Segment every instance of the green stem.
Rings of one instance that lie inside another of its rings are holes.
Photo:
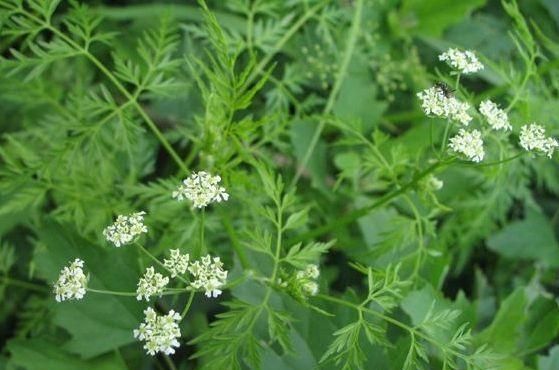
[[[205,247],[204,237],[205,229],[205,210],[203,207],[200,212],[199,221],[199,240],[193,254],[195,259],[202,257],[200,256],[207,253],[207,251]]]
[[[168,366],[169,370],[177,370],[177,369],[171,358],[167,355],[164,355],[162,356],[167,366]]]
[[[101,294],[120,296],[137,296],[137,292],[126,292],[116,291],[97,289],[89,288],[89,287],[85,289],[89,292]],[[167,288],[159,295],[176,295],[181,294],[186,292],[186,290],[184,289],[177,289]]]
[[[387,322],[408,332],[413,336],[417,335],[419,337],[433,344],[440,349],[445,351],[468,362],[470,362],[469,356],[447,347],[443,344],[428,335],[423,333],[415,328],[407,325],[393,318],[382,313],[350,302],[326,295],[319,294],[315,297],[328,301],[349,307],[375,316]]]
[[[285,32],[282,38],[278,41],[267,55],[260,62],[254,69],[247,81],[247,86],[251,86],[255,78],[261,74],[264,69],[271,61],[274,57],[277,52],[281,50],[286,43],[294,36],[301,27],[323,7],[329,2],[323,1],[316,5],[306,11],[304,15]]]
[[[138,294],[135,292],[123,292],[117,291],[103,290],[99,289],[87,288],[87,291],[90,292],[102,294],[112,295],[119,296],[135,296]]]
[[[234,228],[228,215],[224,212],[221,216],[221,220],[226,231],[228,233],[231,244],[244,270],[250,269],[251,267],[247,255],[243,246],[238,240],[236,232]]]
[[[521,152],[516,155],[497,161],[485,163],[479,163],[469,162],[457,161],[456,163],[457,165],[461,165],[479,167],[486,167],[498,165],[514,160],[522,156],[527,154],[529,152]]]
[[[443,135],[443,139],[441,143],[440,152],[439,154],[441,159],[442,158],[444,157],[444,152],[445,152],[448,140],[449,132],[450,132],[450,128],[452,124],[450,120],[447,120],[444,133]]]
[[[196,292],[194,291],[192,291],[189,296],[188,300],[181,314],[181,320],[183,320],[188,312],[191,306]]]
[[[364,0],[358,0],[356,5],[351,28],[348,39],[348,42],[343,57],[342,62],[338,71],[335,83],[330,94],[326,105],[323,111],[323,115],[327,115],[333,107],[340,89],[344,81],[346,73],[352,57],[358,37],[361,23],[363,4]],[[297,183],[305,168],[317,144],[326,122],[325,120],[321,120],[314,132],[308,147],[299,165],[296,173],[289,187],[294,187]]]
[[[7,276],[0,276],[0,281],[4,282],[6,285],[10,285],[20,287],[26,289],[44,293],[46,292],[50,292],[50,288],[29,282],[11,278]]]
[[[140,244],[140,243],[136,242],[134,244],[145,254],[163,269],[170,273],[172,273],[160,260],[153,255],[145,248]],[[179,275],[177,275],[176,278],[187,284],[190,283],[185,279]]]
[[[423,220],[417,208],[413,202],[407,195],[403,197],[410,207],[415,218],[418,236],[418,251],[414,266],[414,268],[411,276],[414,281],[414,284],[417,283],[416,277],[419,275],[419,271],[425,250],[424,237]]]
[[[36,22],[44,28],[50,31],[59,37],[78,52],[83,55],[95,65],[127,99],[127,100],[132,102],[133,105],[166,150],[176,163],[185,173],[189,172],[181,159],[161,132],[139,104],[135,98],[130,93],[110,71],[92,54],[88,50],[77,43],[61,31],[47,22],[21,9],[20,12],[30,19]]]
[[[350,213],[340,217],[325,225],[315,228],[308,232],[299,235],[287,241],[287,245],[292,245],[298,242],[308,240],[340,228],[357,220],[366,215],[373,210],[389,202],[395,198],[405,193],[410,189],[417,185],[420,180],[432,173],[440,167],[443,167],[453,162],[451,161],[445,162],[441,161],[435,163],[422,172],[418,174],[408,183],[396,190],[385,195],[372,204],[355,210]]]
[[[461,75],[462,74],[458,73],[456,79],[454,89],[457,93],[459,89],[459,84]]]

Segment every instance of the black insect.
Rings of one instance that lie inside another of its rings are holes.
[[[434,84],[435,88],[439,89],[447,99],[448,98],[455,96],[453,94],[455,90],[450,87],[450,86],[443,82],[438,82]]]

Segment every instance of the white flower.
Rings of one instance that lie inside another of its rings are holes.
[[[137,290],[137,300],[141,300],[143,296],[147,302],[151,296],[156,295],[161,295],[165,286],[169,283],[169,278],[165,277],[161,274],[155,272],[153,267],[148,267],[143,277],[139,279]]]
[[[318,284],[314,281],[307,281],[302,285],[302,289],[304,293],[311,296],[315,296],[318,293],[319,289]]]
[[[180,201],[186,199],[190,200],[195,208],[202,208],[214,202],[228,201],[229,195],[225,190],[225,188],[220,186],[221,176],[214,176],[201,170],[200,172],[191,174],[188,178],[183,180],[182,184],[172,193],[172,197]]]
[[[521,129],[520,138],[520,144],[525,150],[529,151],[533,151],[540,152],[546,154],[550,159],[552,156],[554,151],[559,145],[556,139],[549,137],[545,137],[545,129],[541,126],[537,124],[533,123],[528,125],[524,125]]]
[[[181,337],[180,329],[178,324],[181,318],[179,314],[172,310],[166,315],[157,315],[157,313],[150,307],[144,310],[145,317],[144,321],[139,328],[133,331],[134,337],[145,342],[144,349],[152,356],[159,352],[169,355],[175,353],[175,348],[179,348],[180,344],[177,339]]]
[[[103,234],[108,241],[112,243],[117,247],[128,244],[134,240],[134,238],[143,233],[147,233],[148,229],[143,223],[145,212],[139,212],[128,215],[119,215],[114,223],[104,229]]]
[[[457,135],[450,139],[449,145],[450,149],[458,153],[462,153],[471,160],[475,162],[479,162],[483,160],[485,154],[483,146],[483,142],[481,138],[481,133],[477,130],[473,130],[469,132],[463,129],[460,129]]]
[[[487,120],[492,129],[497,130],[501,130],[508,131],[512,130],[512,126],[510,125],[507,113],[503,110],[499,108],[497,104],[496,104],[490,100],[486,100],[481,103],[479,109],[480,112]]]
[[[304,270],[297,271],[296,276],[295,274],[297,280],[300,285],[302,291],[305,295],[309,295],[313,296],[317,294],[319,289],[318,285],[315,281],[320,275],[319,267],[314,264],[308,264]]]
[[[172,278],[176,277],[177,275],[181,275],[185,273],[188,267],[189,259],[189,254],[184,255],[180,253],[179,249],[170,250],[171,254],[169,259],[164,259],[164,265],[171,273]]]
[[[473,73],[477,72],[483,69],[484,67],[472,51],[461,51],[457,49],[451,48],[445,52],[439,55],[439,60],[447,62],[450,66],[464,74]]]
[[[440,86],[433,86],[416,94],[422,102],[422,108],[426,115],[432,115],[453,120],[458,121],[467,126],[472,119],[472,117],[467,113],[469,106],[467,103],[461,102],[453,96],[450,96],[443,91]]]
[[[314,264],[310,264],[306,266],[305,270],[299,271],[298,271],[296,275],[298,279],[316,279],[319,277],[320,273],[318,266]]]
[[[218,256],[212,259],[210,255],[206,256],[201,258],[201,262],[197,261],[191,263],[188,269],[193,276],[195,280],[191,282],[191,286],[196,289],[204,289],[206,297],[218,297],[222,292],[221,288],[225,285],[227,276],[227,271],[223,270],[223,264]]]
[[[57,281],[54,286],[54,290],[56,301],[60,302],[65,300],[74,299],[82,299],[86,293],[87,278],[83,271],[84,262],[80,259],[75,259],[70,265],[63,268]]]

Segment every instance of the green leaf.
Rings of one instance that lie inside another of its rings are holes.
[[[490,249],[508,258],[524,260],[534,260],[546,266],[553,267],[559,266],[559,247],[553,230],[550,223],[544,215],[533,211],[528,213],[524,220],[511,223],[506,226],[487,240],[487,244]]]
[[[322,254],[327,252],[330,247],[334,244],[334,241],[331,241],[327,243],[314,242],[307,245],[301,248],[302,243],[299,243],[291,247],[288,253],[284,258],[285,262],[286,262],[298,268],[304,268],[307,264],[312,263],[316,263]]]
[[[336,101],[333,107],[333,111],[341,120],[359,120],[362,124],[362,131],[369,132],[378,122],[380,117],[387,108],[387,103],[377,100],[377,87],[373,81],[369,66],[361,55],[356,55],[350,64],[348,74],[342,84]]]
[[[319,139],[315,148],[309,159],[303,175],[310,176],[311,177],[313,186],[322,190],[327,190],[325,180],[327,175],[326,164],[326,158],[327,152],[325,142],[321,139]],[[313,134],[317,129],[318,123],[311,121],[295,120],[292,124],[290,132],[291,142],[294,148],[294,152],[297,158],[298,162],[302,162],[305,156],[311,142]]]
[[[128,368],[116,354],[110,354],[89,360],[85,360],[61,350],[60,346],[56,344],[43,339],[31,339],[21,340],[18,339],[9,341],[6,347],[11,356],[8,364],[9,368],[22,368],[28,370],[89,370],[93,369],[98,370],[127,370]]]
[[[57,325],[67,330],[72,338],[63,345],[68,350],[88,358],[113,350],[118,347],[134,342],[133,331],[141,323],[143,306],[133,297],[118,297],[88,292],[82,300],[62,302],[55,305],[54,321]],[[46,248],[39,248],[36,257],[38,271],[51,282],[55,281],[62,267],[75,258],[80,258],[85,262],[84,271],[90,275],[89,287],[117,291],[134,292],[140,272],[135,266],[137,254],[132,245],[119,248],[103,249],[72,233],[70,227],[47,221],[37,232],[40,242]]]
[[[457,23],[474,10],[486,4],[486,0],[465,0],[449,3],[448,0],[405,0],[402,5],[401,10],[401,17],[407,19],[407,23],[412,23],[416,26],[413,31],[423,36],[436,37],[442,36],[444,30],[451,25]]]
[[[528,318],[524,329],[525,335],[521,348],[523,348],[527,351],[544,347],[559,335],[559,308],[556,301],[539,295],[531,304],[528,311]]]
[[[503,301],[497,314],[491,325],[482,332],[478,338],[481,343],[491,343],[492,348],[499,352],[512,354],[517,350],[517,346],[519,342],[519,334],[526,319],[526,313],[527,298],[524,288],[518,288]]]
[[[284,228],[284,230],[295,229],[299,228],[303,226],[307,223],[308,219],[308,208],[305,208],[305,209],[290,215],[285,223]]]

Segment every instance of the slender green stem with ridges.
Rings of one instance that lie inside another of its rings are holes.
[[[137,242],[135,242],[136,246],[145,254],[152,260],[162,268],[167,271],[167,272],[172,273],[161,261],[147,250],[147,249]],[[176,278],[189,285],[189,281],[185,279],[181,276],[177,274]]]
[[[387,203],[416,186],[419,181],[430,174],[434,172],[438,169],[452,163],[452,160],[447,162],[437,162],[432,165],[422,172],[418,174],[408,183],[402,186],[398,189],[383,196],[372,204],[355,210],[350,213],[340,217],[325,225],[317,227],[306,233],[301,234],[288,241],[287,245],[292,245],[298,242],[308,240],[319,236],[340,228],[357,220],[366,215],[371,211]]]
[[[363,313],[370,314],[379,318],[388,323],[389,323],[406,331],[413,336],[417,336],[429,342],[438,348],[447,352],[469,363],[471,362],[470,356],[457,351],[444,345],[436,339],[422,332],[416,328],[405,324],[385,314],[348,301],[342,300],[328,295],[318,294],[316,297],[330,302],[346,306],[354,309]]]
[[[181,314],[181,320],[183,320],[186,316],[191,306],[196,292],[195,291],[191,291],[187,302]]]
[[[15,286],[30,290],[36,291],[39,292],[49,292],[50,290],[48,287],[36,284],[29,282],[16,279],[6,276],[0,276],[0,281],[7,285]]]
[[[323,115],[329,114],[333,107],[346,75],[357,41],[361,25],[362,12],[364,0],[358,0],[355,9],[347,45],[343,57],[335,82],[323,111]],[[317,144],[321,134],[327,121],[321,120],[315,130],[308,147],[299,165],[294,178],[291,183],[291,187],[295,186],[306,167],[309,160]]]
[[[258,63],[252,72],[248,79],[247,86],[250,86],[254,79],[262,73],[266,67],[271,61],[277,52],[281,50],[286,43],[290,40],[305,23],[310,19],[322,8],[327,5],[328,1],[322,1],[322,2],[308,9],[303,16],[288,29],[280,40],[272,47],[270,52]]]
[[[198,226],[199,228],[199,238],[198,243],[195,248],[193,253],[193,257],[196,259],[201,257],[202,255],[207,253],[207,250],[205,246],[205,240],[204,242],[205,234],[205,209],[203,208],[200,210]]]
[[[131,103],[166,150],[183,172],[188,173],[189,171],[179,156],[150,117],[146,113],[144,109],[140,105],[137,100],[107,68],[87,49],[77,43],[72,39],[51,24],[22,9],[18,11],[35,22],[45,29],[51,32],[60,38],[79,53],[84,56],[98,68],[111,82],[120,93]]]

